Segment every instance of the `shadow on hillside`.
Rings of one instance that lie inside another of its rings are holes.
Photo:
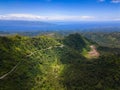
[[[120,62],[119,64],[120,57],[118,56],[114,56],[114,55],[112,56],[103,56],[98,59],[90,61],[83,59],[85,60],[76,57],[72,58],[71,57],[72,63],[66,63],[65,62],[66,66],[63,71],[61,76],[63,81],[62,81],[65,88],[66,86],[67,90],[118,90],[120,89],[119,84],[120,84],[119,77],[120,79],[119,72],[119,68]],[[63,59],[62,61],[64,61],[64,58],[65,57],[60,58]]]

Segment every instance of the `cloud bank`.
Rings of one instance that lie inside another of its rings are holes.
[[[110,0],[111,3],[114,3],[119,4],[120,2],[120,0]],[[100,2],[105,2],[107,0],[97,0]]]
[[[64,15],[60,15],[54,16],[56,15],[52,16],[42,16],[38,15],[26,14],[8,14],[4,15],[0,15],[0,20],[23,20],[38,21],[120,21],[120,17],[111,17],[113,18],[107,17],[97,17],[85,15],[81,16],[72,16]]]
[[[120,3],[120,0],[113,0],[110,2],[115,3]]]
[[[94,19],[94,16],[67,16],[65,15],[61,16],[63,15],[58,16],[60,15],[56,16],[43,16],[28,14],[7,14],[5,15],[0,15],[0,19],[3,20],[39,20],[37,21],[42,20],[90,20]]]

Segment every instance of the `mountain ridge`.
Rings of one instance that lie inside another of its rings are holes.
[[[86,53],[83,54],[84,49],[88,54],[91,50],[90,46],[92,45],[97,45],[79,34],[75,33],[77,34],[71,34],[63,38],[57,38],[50,35],[43,35],[34,37],[18,36],[20,35],[10,36],[4,36],[0,37],[0,55],[3,57],[0,57],[0,77],[4,76],[7,72],[12,71],[9,75],[2,78],[1,79],[0,85],[0,89],[7,90],[40,90],[83,90],[81,89],[86,90],[86,88],[89,90],[93,90],[100,89],[104,90],[104,87],[114,89],[119,88],[119,86],[111,87],[111,85],[116,85],[113,83],[117,83],[120,81],[117,79],[115,80],[113,79],[114,77],[119,78],[117,75],[118,75],[119,68],[118,67],[120,63],[119,64],[120,57],[115,53],[108,53],[103,49],[105,48],[100,48],[98,44],[97,48],[100,54],[100,57],[88,59],[85,55]],[[107,81],[105,80],[111,76],[107,75],[106,77],[106,74],[113,74],[113,77],[113,78],[109,79],[114,81]],[[116,70],[116,73],[112,72],[109,72],[109,70]],[[113,64],[117,64],[115,66],[109,67]],[[101,73],[104,78],[100,78],[101,74]],[[20,62],[21,62],[18,66],[16,65]],[[108,71],[104,68],[107,67]],[[14,70],[12,69],[17,66]],[[100,79],[95,79],[98,78]],[[106,84],[109,83],[108,85]]]

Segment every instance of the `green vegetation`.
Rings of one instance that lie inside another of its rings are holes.
[[[77,33],[75,34],[71,34],[67,37],[64,39],[64,44],[76,50],[82,51],[83,48],[88,48],[89,43],[88,42],[87,40],[78,34]]]
[[[90,39],[94,41],[100,45],[102,46],[116,48],[120,48],[120,32],[113,32],[109,33],[101,32],[85,32],[87,33],[83,33],[83,35]]]
[[[33,37],[28,37],[16,35],[12,36],[8,36],[0,37],[0,77],[6,74],[10,71],[16,66],[16,68],[6,76],[5,77],[0,79],[0,90],[119,90],[120,88],[120,49],[116,48],[104,47],[100,46],[93,42],[85,38],[79,34],[70,34],[70,35],[63,38],[55,38],[55,36],[48,35],[44,35]],[[96,58],[92,57],[90,61],[85,57],[91,50],[90,46],[92,45],[96,45],[97,47],[98,52],[100,53],[100,57]]]

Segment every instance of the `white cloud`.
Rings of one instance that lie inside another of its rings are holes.
[[[116,18],[112,19],[115,21],[120,21],[120,17]]]
[[[6,15],[0,15],[0,19],[11,20],[11,19],[14,20],[33,20],[42,19],[40,20],[45,19],[44,17],[30,14],[8,14]]]
[[[79,16],[74,16],[64,15],[60,15],[46,16],[35,15],[29,14],[7,14],[5,15],[0,15],[0,20],[24,20],[39,21],[58,21],[56,20],[61,21],[105,21],[103,20],[108,21],[112,21],[110,20],[115,21],[113,20],[117,21],[120,21],[120,17],[97,17],[85,15]]]
[[[115,3],[120,3],[120,0],[113,0],[110,2]]]
[[[84,19],[94,19],[96,17],[90,16],[82,16],[79,18]]]
[[[48,20],[89,20],[95,18],[92,16],[48,16]]]
[[[64,15],[50,16],[43,16],[28,14],[8,14],[6,15],[0,15],[0,19],[5,20],[91,20],[95,18],[92,16],[70,16]]]
[[[104,2],[106,0],[97,0],[100,2]]]
[[[110,0],[111,3],[120,3],[120,0]],[[100,2],[105,2],[107,0],[97,0]]]

